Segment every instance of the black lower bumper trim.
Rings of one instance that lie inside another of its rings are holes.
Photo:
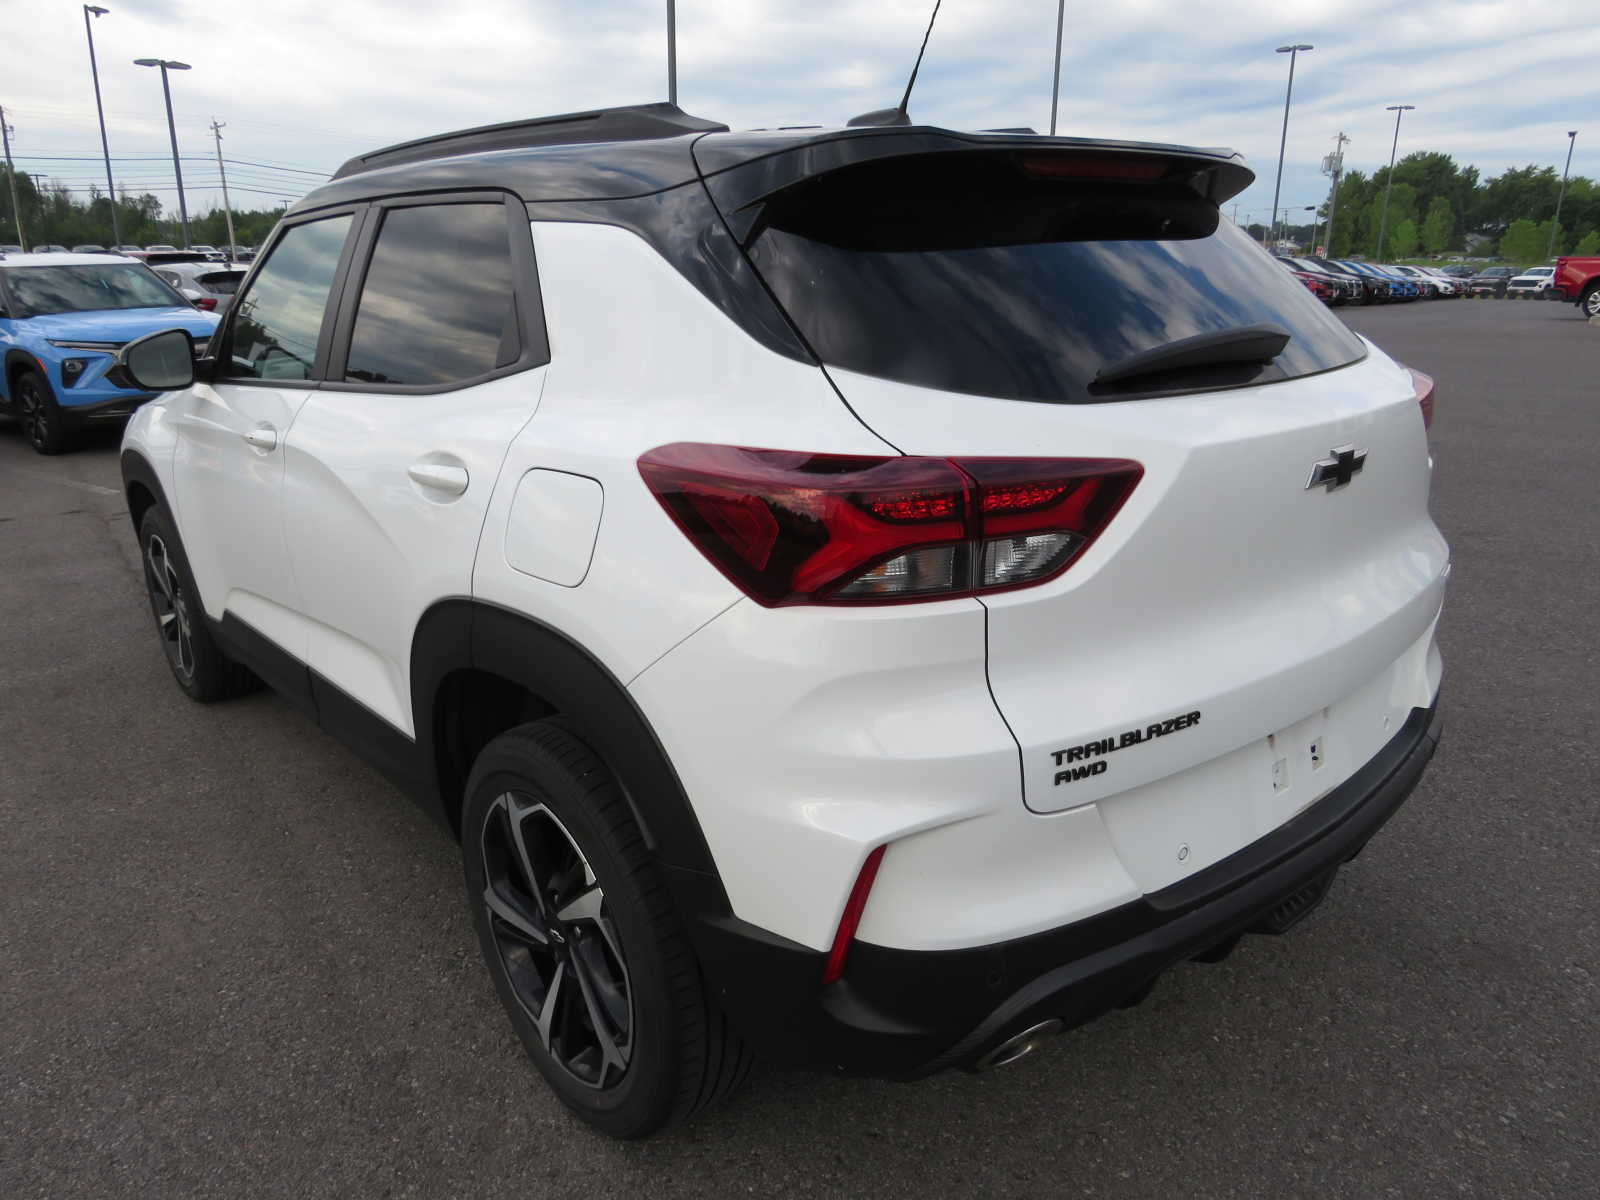
[[[1007,1038],[1040,1021],[1060,1020],[1065,1028],[1083,1023],[1140,995],[1168,967],[1221,947],[1250,929],[1285,930],[1320,900],[1338,867],[1356,854],[1410,795],[1440,739],[1438,708],[1415,709],[1395,737],[1350,779],[1275,832],[1178,884],[1072,925],[996,945],[949,951],[910,951],[857,943],[844,980],[821,989],[822,955],[726,916],[690,922],[706,974],[730,1018],[759,1053],[776,1062],[892,1077],[918,1077],[951,1066],[970,1065]],[[680,876],[673,891],[693,911],[694,880]]]
[[[61,406],[62,415],[68,424],[78,426],[126,420],[139,407],[156,398],[156,394],[140,394],[128,396],[119,396],[90,404]]]

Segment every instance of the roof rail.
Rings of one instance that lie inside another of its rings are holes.
[[[370,170],[462,154],[548,145],[669,138],[697,132],[727,132],[727,125],[691,116],[672,103],[662,102],[549,116],[480,127],[421,138],[350,158],[330,177],[335,180]]]

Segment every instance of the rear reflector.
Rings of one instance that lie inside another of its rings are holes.
[[[849,896],[826,963],[822,980],[823,985],[834,983],[843,976],[849,951],[862,917],[866,903],[887,847],[879,846],[870,853],[864,863]]]
[[[1104,529],[1143,475],[1139,464],[1121,459],[959,459],[832,455],[679,442],[649,451],[638,460],[642,476],[663,507],[701,552],[744,592],[764,605],[889,603],[957,597],[1041,583],[1064,570]]]
[[[1435,382],[1431,377],[1414,369],[1406,367],[1413,381],[1414,393],[1423,415],[1425,429],[1431,429],[1434,405]]]

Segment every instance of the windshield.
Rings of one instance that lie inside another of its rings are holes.
[[[1075,404],[1115,398],[1094,382],[1101,369],[1177,339],[1270,323],[1290,332],[1289,345],[1266,367],[1215,369],[1191,386],[1227,386],[1273,382],[1343,366],[1364,356],[1363,346],[1310,292],[1183,180],[1134,175],[1096,159],[1080,166],[1061,156],[1000,153],[920,156],[859,164],[806,180],[767,202],[750,258],[824,364],[942,390],[1013,399]]]
[[[16,268],[7,271],[5,278],[18,316],[33,316],[71,312],[183,306],[187,302],[144,265],[127,263]]]

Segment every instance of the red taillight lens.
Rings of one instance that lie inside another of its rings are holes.
[[[824,985],[831,984],[842,977],[850,948],[861,920],[866,903],[887,847],[879,846],[868,855],[849,896],[826,963],[822,980]]]
[[[829,455],[681,442],[651,450],[638,460],[642,477],[669,514],[702,553],[748,595],[765,605],[883,603],[946,598],[1043,582],[1062,570],[1101,532],[1142,476],[1142,467],[1128,460],[877,457]]]
[[[1414,393],[1423,415],[1425,429],[1431,429],[1434,405],[1435,384],[1433,378],[1417,370],[1407,367],[1413,381]]]
[[[1022,166],[1028,174],[1037,177],[1109,180],[1114,181],[1147,181],[1162,178],[1170,169],[1170,163],[1130,157],[1086,157],[1069,154],[1035,154],[1022,156]]]

